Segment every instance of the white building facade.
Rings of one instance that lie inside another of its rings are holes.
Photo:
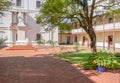
[[[105,10],[104,10],[100,7],[97,9],[95,10],[100,12],[98,13],[100,13],[101,17],[95,18],[93,21],[93,27],[97,37],[96,42],[97,40],[96,45],[98,47],[100,47],[104,49],[111,49],[115,50],[116,49],[120,49],[120,36],[119,38],[120,34],[120,15],[116,18],[113,16],[102,16],[102,15]],[[79,23],[74,23],[73,25],[73,29],[69,32],[67,34],[67,32],[64,34],[60,34],[59,32],[59,44],[73,44],[75,42],[79,42],[81,46],[90,47],[90,42],[91,42],[89,37],[87,33],[79,26]],[[108,3],[110,1],[114,1],[112,2],[117,3],[119,2],[120,4],[120,1],[118,0],[105,0],[102,2],[98,3],[98,5],[102,5]],[[97,15],[97,12],[96,13]]]
[[[35,40],[42,40],[47,41],[51,40],[54,41],[58,41],[58,28],[55,28],[55,29],[51,31],[47,31],[46,33],[45,28],[45,27],[40,25],[40,24],[37,23],[36,18],[37,14],[39,14],[39,9],[41,5],[42,1],[43,0],[8,0],[11,1],[13,4],[8,11],[4,11],[4,16],[0,15],[0,38],[5,38],[8,40],[4,43],[7,45],[29,45],[27,44],[33,45],[35,44]]]

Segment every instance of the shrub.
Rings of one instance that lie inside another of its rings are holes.
[[[4,44],[7,39],[1,38],[0,39],[0,45]]]
[[[114,53],[114,56],[120,57],[120,53]]]
[[[115,68],[115,67],[117,64],[117,60],[115,56],[111,53],[105,52],[100,51],[100,52],[95,53],[90,56],[89,59],[91,64],[95,64],[99,66],[103,66],[107,68]]]
[[[61,51],[65,49],[65,47],[63,46],[59,46],[59,47]]]
[[[53,48],[57,43],[57,41],[53,41],[49,40],[48,42]]]
[[[74,48],[76,52],[79,51],[79,46],[80,46],[79,42],[74,42],[74,45],[73,50]]]
[[[39,45],[43,44],[43,41],[39,40],[36,40],[36,43]]]
[[[86,69],[95,69],[96,65],[92,63],[88,62],[82,66]]]

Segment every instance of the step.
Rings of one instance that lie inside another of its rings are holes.
[[[5,50],[34,50],[35,48],[33,46],[29,45],[15,45],[11,47],[9,47]]]

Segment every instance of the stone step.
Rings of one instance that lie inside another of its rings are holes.
[[[15,45],[11,47],[6,48],[8,49],[6,50],[34,50],[35,48],[33,46],[29,45]]]

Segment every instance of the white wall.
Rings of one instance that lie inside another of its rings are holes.
[[[12,18],[10,17],[12,17],[10,12],[9,11],[5,11],[4,13],[3,11],[2,22],[1,24],[0,22],[0,28],[3,27],[9,27],[11,23]]]
[[[50,33],[44,31],[44,27],[39,25],[39,24],[36,23],[36,17],[35,19],[36,15],[40,12],[38,12],[38,8],[36,8],[36,1],[37,1],[39,0],[21,0],[22,2],[22,6],[21,6],[23,10],[28,10],[27,19],[27,25],[29,28],[28,33],[30,41],[34,42],[36,39],[36,34],[41,33],[42,37],[47,41],[51,38],[48,37],[51,37]],[[4,31],[5,32],[4,36],[7,37],[8,40],[5,42],[10,43],[14,40],[12,39],[13,35],[11,31],[10,32],[10,28],[12,21],[12,13],[10,8],[10,11],[8,11],[4,12],[4,14],[3,19],[2,17],[3,22],[4,23],[0,24],[0,31]],[[58,28],[56,28],[55,32],[54,30],[54,36],[53,34],[54,38],[53,36],[54,39],[52,40],[57,41],[58,41]],[[21,35],[19,37],[19,41],[17,41],[18,44],[20,40],[20,42],[27,40],[25,38],[25,40],[21,37],[26,35],[21,33],[23,32],[19,31],[18,31]],[[16,0],[12,0],[13,3],[15,4],[13,6],[15,9],[16,5]],[[18,8],[17,10],[19,11],[19,7],[16,8]],[[39,1],[44,1],[45,0],[41,0]],[[8,0],[10,1],[11,1],[11,0]],[[42,33],[43,32],[45,33]]]

